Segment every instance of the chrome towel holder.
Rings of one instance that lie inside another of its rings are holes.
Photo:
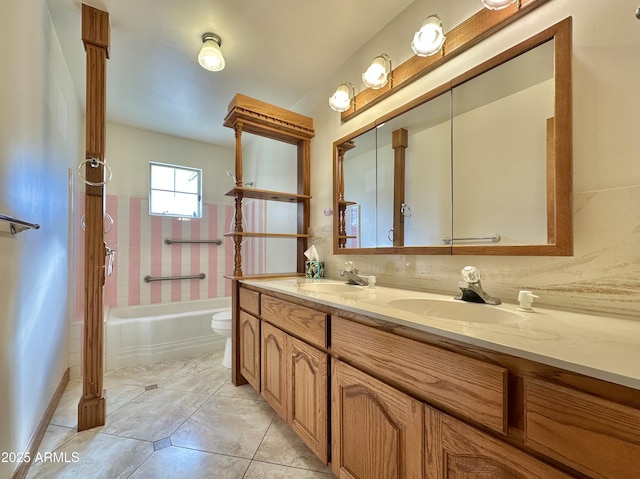
[[[27,229],[39,229],[41,225],[34,223],[29,222],[20,219],[2,214],[0,214],[0,220],[3,221],[8,222],[10,226],[10,231],[12,235],[16,234]]]

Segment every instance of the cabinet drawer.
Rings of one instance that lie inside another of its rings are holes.
[[[240,288],[239,295],[239,299],[240,307],[246,311],[258,317],[260,313],[259,309],[260,303],[260,293],[243,288]]]
[[[322,348],[326,348],[326,315],[302,306],[284,301],[264,295],[262,295],[261,302],[261,318],[290,333],[314,345]]]
[[[356,323],[337,317],[332,317],[331,342],[332,351],[344,358],[348,358],[369,371],[373,371],[412,394],[426,401],[462,415],[501,433],[507,434],[507,382],[508,374],[505,368],[489,364],[410,339]]]
[[[527,380],[525,387],[525,439],[527,445],[576,469],[594,478],[621,479],[630,479],[639,477],[640,457],[640,411],[575,390],[536,380]]]

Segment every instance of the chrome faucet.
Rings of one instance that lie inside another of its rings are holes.
[[[483,290],[480,279],[480,272],[478,268],[473,266],[466,266],[461,271],[463,281],[458,282],[458,287],[462,292],[461,296],[457,296],[453,299],[456,299],[470,302],[483,303],[494,305],[501,304],[501,300],[490,296]]]
[[[358,268],[356,268],[353,262],[349,261],[345,263],[345,269],[339,272],[340,276],[346,277],[346,284],[358,285],[363,286],[374,286],[376,281],[375,276],[366,276],[358,274]]]

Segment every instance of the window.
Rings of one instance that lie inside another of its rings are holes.
[[[201,183],[202,170],[193,168],[150,162],[150,179],[149,214],[153,215],[198,218],[202,218]]]

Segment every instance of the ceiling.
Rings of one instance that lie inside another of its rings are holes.
[[[289,109],[316,88],[327,87],[327,99],[335,85],[326,85],[323,81],[414,0],[84,0],[88,4],[110,13],[111,45],[107,69],[107,120],[172,135],[230,147],[233,143],[233,133],[222,125],[228,104],[237,92]],[[85,85],[85,55],[81,39],[81,0],[46,0],[81,104],[84,109]],[[213,32],[221,37],[226,66],[222,72],[209,72],[198,66],[197,57],[204,32]]]

